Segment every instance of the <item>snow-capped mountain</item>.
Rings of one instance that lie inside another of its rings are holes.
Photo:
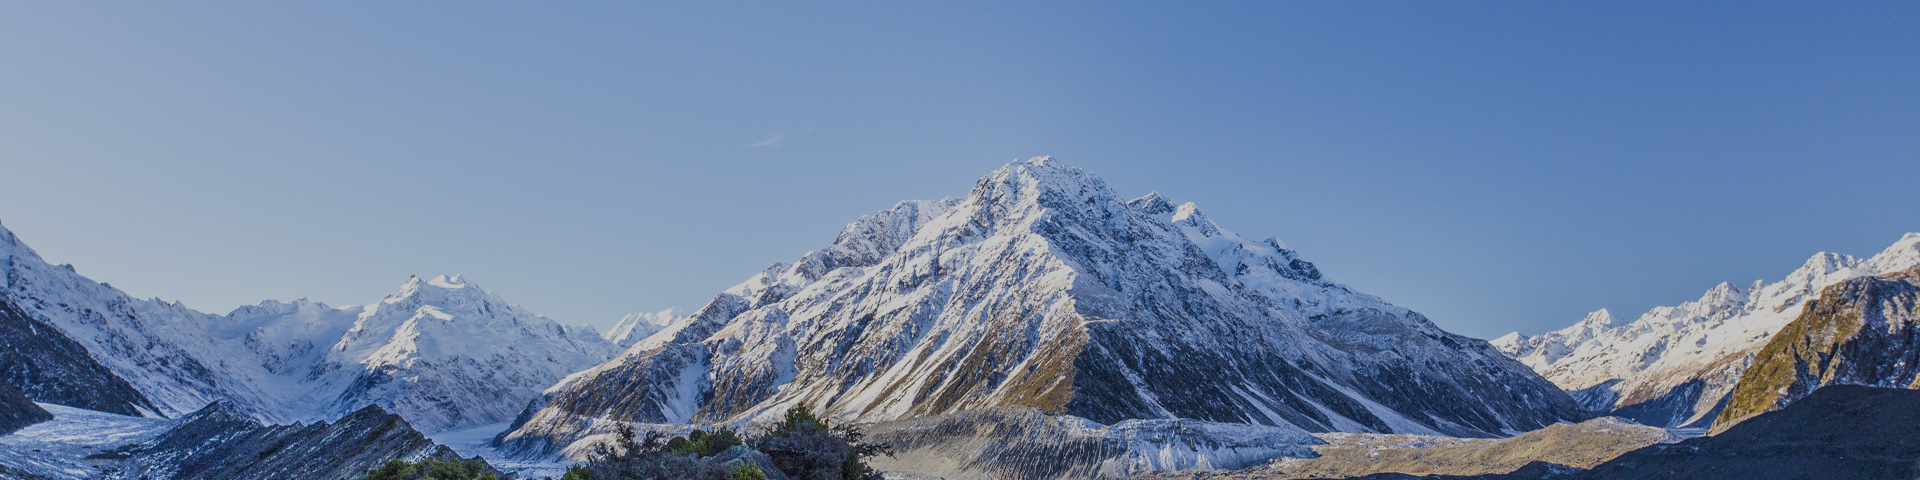
[[[1803,307],[1825,287],[1853,278],[1897,272],[1920,265],[1920,233],[1909,233],[1879,254],[1867,259],[1821,252],[1776,284],[1757,281],[1745,288],[1722,282],[1697,300],[1672,307],[1657,307],[1629,323],[1616,325],[1610,313],[1602,309],[1565,329],[1525,338],[1516,332],[1493,340],[1493,344],[1567,390],[1593,412],[1628,417],[1648,425],[1705,427],[1717,415],[1726,397],[1758,351],[1778,331],[1801,314]]]
[[[230,325],[245,332],[245,342],[272,372],[308,385],[309,397],[322,402],[290,408],[294,412],[315,412],[317,418],[335,418],[368,405],[379,405],[405,417],[423,432],[509,421],[527,401],[564,376],[608,359],[616,349],[589,326],[567,327],[513,305],[459,276],[443,276],[430,279],[410,278],[398,292],[372,305],[335,308],[309,301],[267,302],[237,310],[228,316]]]
[[[608,331],[603,334],[602,338],[621,348],[626,348],[678,322],[685,321],[688,317],[678,308],[671,308],[659,312],[627,314]]]
[[[260,382],[261,367],[250,358],[234,355],[237,349],[206,334],[219,323],[219,317],[195,311],[175,302],[135,299],[109,285],[92,281],[77,273],[73,265],[50,266],[6,228],[0,226],[0,272],[4,272],[4,290],[0,294],[31,317],[59,328],[66,336],[81,344],[98,362],[134,386],[162,411],[153,412],[173,417],[193,411],[216,399],[228,398],[241,405],[263,407],[276,402],[252,387]]]
[[[222,315],[205,314],[173,302],[133,299],[117,289],[81,276],[70,266],[50,266],[9,231],[0,226],[0,272],[5,272],[4,299],[32,318],[51,325],[85,348],[88,354],[150,399],[162,415],[177,417],[220,399],[270,422],[330,420],[373,404],[402,415],[426,432],[506,421],[539,392],[570,373],[604,362],[618,350],[590,327],[567,327],[514,306],[458,276],[408,280],[399,292],[371,305],[335,307],[303,299],[290,302],[267,301]]]
[[[1310,431],[1423,432],[1482,435],[1528,430],[1584,415],[1570,397],[1485,342],[1446,333],[1418,314],[1332,282],[1277,240],[1252,241],[1219,227],[1190,204],[1176,206],[1156,194],[1126,202],[1090,173],[1042,157],[1010,164],[983,177],[965,198],[906,202],[848,225],[833,243],[790,264],[777,264],[724,292],[683,322],[631,347],[613,360],[570,378],[528,409],[501,441],[527,452],[550,453],[611,424],[739,421],[757,418],[801,402],[843,421],[882,421],[1002,406],[1022,406],[1109,423],[1130,419],[1175,418],[1299,427]]]

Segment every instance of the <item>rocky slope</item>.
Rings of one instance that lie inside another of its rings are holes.
[[[1011,163],[981,179],[965,198],[906,202],[848,225],[833,244],[789,264],[779,264],[724,292],[688,319],[557,386],[527,409],[501,441],[530,454],[551,454],[588,435],[625,423],[737,422],[803,402],[842,421],[884,421],[998,407],[1026,407],[1113,424],[1132,419],[1178,418],[1299,428],[1308,431],[1408,432],[1489,435],[1530,430],[1584,415],[1570,397],[1484,342],[1443,332],[1420,315],[1333,282],[1277,240],[1252,241],[1219,227],[1190,204],[1176,206],[1156,194],[1125,202],[1092,174],[1043,158]]]
[[[1854,278],[1825,288],[1803,313],[1760,349],[1752,366],[1744,372],[1726,407],[1717,418],[1714,428],[1719,431],[1748,417],[1781,408],[1826,385],[1844,384],[1900,388],[1920,388],[1920,283],[1920,267],[1879,276]]]
[[[1492,341],[1495,345],[1571,393],[1593,412],[1627,417],[1649,425],[1673,427],[1704,427],[1712,422],[1757,351],[1804,310],[1823,288],[1852,278],[1890,273],[1920,266],[1920,233],[1910,233],[1877,255],[1867,259],[1828,253],[1818,254],[1777,283],[1756,282],[1746,288],[1723,283],[1696,300],[1673,307],[1658,307],[1627,324],[1617,324],[1607,310],[1597,311],[1570,328],[1530,337],[1511,334]]]
[[[217,402],[183,418],[181,423],[153,440],[117,451],[131,457],[105,475],[107,479],[231,480],[308,479],[350,480],[364,476],[369,470],[392,460],[416,461],[427,458],[459,460],[452,450],[431,441],[398,416],[371,405],[331,423],[321,422],[310,425],[263,425],[229,403]]]
[[[11,387],[0,383],[0,435],[9,434],[37,423],[53,420],[53,415]]]
[[[101,410],[128,413],[126,406],[176,417],[218,400],[275,423],[336,418],[372,404],[403,414],[427,432],[506,422],[543,389],[571,373],[608,360],[617,348],[589,327],[568,327],[518,308],[461,277],[411,278],[397,293],[368,306],[333,307],[303,299],[292,302],[267,301],[223,315],[201,313],[177,303],[134,299],[117,289],[81,276],[70,266],[50,266],[9,231],[0,226],[0,272],[6,280],[0,298],[18,318],[0,318],[0,335],[34,339],[31,353],[24,343],[0,349],[0,361],[45,353],[48,360],[0,373],[17,376],[23,371],[39,376],[19,381],[31,398],[37,390],[62,388],[47,375],[89,381],[103,392]],[[81,362],[74,346],[134,389],[128,393]],[[54,330],[42,333],[36,325],[51,325]]]
[[[34,401],[64,405],[124,415],[139,415],[143,412],[155,412],[160,410],[130,384],[93,359],[82,345],[65,336],[59,329],[31,317],[4,298],[0,298],[0,383]]]

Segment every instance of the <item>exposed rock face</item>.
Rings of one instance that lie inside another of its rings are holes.
[[[5,435],[34,424],[54,419],[53,415],[8,385],[0,384],[0,435]]]
[[[1017,480],[1038,480],[1129,477],[1158,472],[1240,468],[1283,456],[1311,456],[1308,446],[1321,442],[1298,428],[1216,423],[1190,420],[1130,420],[1110,427],[1076,417],[1047,415],[1031,408],[1006,407],[874,424],[863,427],[872,442],[889,445],[896,454],[869,460],[879,470],[915,478],[967,478]]]
[[[533,453],[551,453],[611,422],[666,423],[748,420],[801,402],[842,421],[883,421],[1015,405],[1112,424],[1130,419],[1176,418],[1295,427],[1310,431],[1412,432],[1486,435],[1529,430],[1584,415],[1570,397],[1482,341],[1445,333],[1420,315],[1332,282],[1277,240],[1252,241],[1221,228],[1190,204],[1175,206],[1156,194],[1126,202],[1085,172],[1042,158],[1011,164],[981,179],[965,198],[904,203],[849,225],[831,245],[790,264],[778,264],[718,296],[686,321],[555,387],[501,440]]]
[[[59,329],[31,317],[4,298],[0,298],[0,384],[33,401],[63,405],[124,415],[137,415],[160,411],[150,401],[127,382],[91,358],[85,348],[62,333]]]
[[[1906,479],[1920,477],[1920,407],[1920,391],[1847,385],[1825,386],[1780,410],[1754,416],[1714,435],[1671,444],[1651,446],[1622,455],[1574,478],[1618,480],[1691,478],[1704,479]]]
[[[1828,287],[1792,322],[1759,351],[1752,367],[1745,371],[1714,427],[1718,431],[1753,415],[1780,409],[1824,386],[1840,384],[1903,388],[1920,388],[1920,298],[1920,267],[1882,276],[1854,278]]]
[[[1669,427],[1706,427],[1716,418],[1756,353],[1801,312],[1826,287],[1852,278],[1885,274],[1920,266],[1920,233],[1909,233],[1879,254],[1866,259],[1822,252],[1777,283],[1756,282],[1744,288],[1723,282],[1695,301],[1651,310],[1632,322],[1617,326],[1610,312],[1599,310],[1572,327],[1531,337],[1511,334],[1491,342],[1568,391],[1595,413],[1628,417],[1645,424]]]
[[[427,458],[459,460],[453,451],[426,438],[403,419],[372,405],[332,423],[322,422],[310,425],[262,425],[228,403],[218,402],[183,418],[182,423],[154,440],[128,449],[133,456],[119,469],[106,475],[111,479],[153,478],[175,480],[325,479],[350,480],[363,476],[371,469],[392,460],[415,461]]]

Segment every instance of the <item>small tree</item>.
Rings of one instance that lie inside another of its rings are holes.
[[[877,480],[882,477],[865,463],[865,459],[878,455],[892,455],[886,447],[862,442],[863,435],[855,429],[833,427],[828,420],[819,417],[804,406],[794,406],[786,412],[782,421],[756,440],[755,447],[769,456],[776,467],[796,480]]]

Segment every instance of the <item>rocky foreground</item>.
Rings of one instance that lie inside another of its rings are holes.
[[[1608,419],[1558,426],[1502,440],[1481,440],[1391,435],[1326,435],[1329,444],[1313,448],[1320,458],[1283,460],[1266,465],[1233,471],[1161,475],[1159,479],[1255,480],[1329,479],[1340,478],[1376,480],[1419,479],[1531,480],[1744,479],[1910,479],[1920,474],[1920,391],[1848,385],[1826,386],[1778,411],[1759,414],[1720,433],[1671,443],[1658,430]],[[1626,448],[1637,442],[1648,442],[1636,448]]]

